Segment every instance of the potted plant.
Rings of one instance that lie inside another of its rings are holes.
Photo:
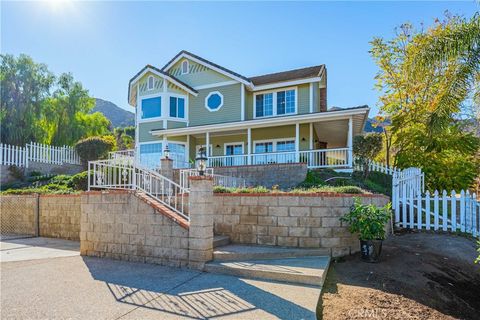
[[[361,254],[362,260],[369,262],[377,262],[381,253],[382,243],[386,236],[385,225],[389,220],[391,215],[391,205],[390,203],[385,206],[380,208],[372,204],[364,205],[359,198],[355,198],[354,204],[351,208],[350,212],[341,217],[340,220],[349,224],[349,232],[359,234]]]

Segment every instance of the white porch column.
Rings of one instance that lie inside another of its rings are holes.
[[[313,134],[313,123],[309,123],[309,139],[310,137],[309,144],[309,149],[312,150],[313,150],[314,146],[313,148],[314,141]]]
[[[352,117],[349,118],[348,127],[348,140],[347,144],[348,150],[348,166],[352,167],[353,165],[353,154],[352,150],[353,142],[353,121]]]
[[[190,163],[190,135],[187,135],[186,140],[186,144],[185,157],[185,159],[186,157],[185,162]]]
[[[252,146],[251,132],[251,128],[248,128],[247,131],[247,163],[248,165],[252,164],[251,154]]]
[[[209,148],[210,144],[210,136],[209,132],[206,132],[206,154],[207,158],[210,157],[210,152]]]
[[[295,157],[295,161],[298,162],[300,161],[299,146],[300,142],[299,137],[300,136],[299,129],[299,123],[296,123],[295,126],[295,152],[296,150]]]

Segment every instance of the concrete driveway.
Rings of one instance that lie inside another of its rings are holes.
[[[78,243],[60,240],[41,240],[37,238],[5,242],[1,243],[1,319],[206,319],[315,319],[315,312],[320,292],[319,288],[205,273],[186,269],[171,268],[154,265],[78,256]]]

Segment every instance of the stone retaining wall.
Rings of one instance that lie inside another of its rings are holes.
[[[35,236],[38,232],[37,225],[38,213],[38,195],[7,195],[3,196],[0,196],[0,234],[6,238],[16,236]]]
[[[246,179],[246,186],[263,186],[270,188],[275,185],[277,185],[282,189],[288,189],[296,186],[305,180],[308,169],[306,163],[290,163],[286,164],[279,164],[257,165],[243,166],[217,167],[213,168],[215,174],[236,177]],[[174,180],[178,182],[180,170],[174,170]]]
[[[80,234],[81,246],[81,255],[93,256],[132,261],[152,263],[173,266],[184,266],[188,264],[189,248],[189,234],[188,230],[180,226],[167,217],[155,211],[153,207],[137,197],[134,193],[119,191],[102,192],[95,191],[84,193],[81,198],[82,213],[81,218],[81,230]]]
[[[0,196],[1,235],[35,235],[54,238],[59,238],[71,240],[79,240],[81,207],[80,206],[80,195],[4,195]]]
[[[308,194],[304,195],[292,194],[275,195],[271,194],[214,194],[214,226],[215,234],[222,235],[228,235],[234,243],[267,245],[309,248],[323,248],[333,256],[347,255],[359,251],[358,237],[350,233],[346,225],[340,222],[339,218],[347,212],[353,203],[353,195],[337,194]],[[372,203],[381,207],[389,202],[389,198],[382,195],[358,195],[364,203]]]
[[[39,202],[40,236],[78,241],[80,232],[81,200],[80,195],[41,195],[39,198]]]

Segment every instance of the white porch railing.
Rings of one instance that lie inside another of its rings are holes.
[[[269,164],[295,163],[300,162],[307,163],[308,168],[339,168],[352,167],[352,163],[349,163],[351,149],[347,148],[337,148],[333,149],[324,149],[295,152],[297,151],[274,152],[237,155],[219,156],[212,156],[208,158],[208,167],[218,167],[229,166]]]
[[[37,162],[51,164],[56,164],[60,165],[65,164],[80,164],[80,158],[73,147],[65,146],[60,147],[42,144],[31,142],[24,147],[5,144],[0,143],[0,164],[5,165],[14,165],[20,167],[28,167],[28,162]]]
[[[105,160],[90,161],[88,165],[88,189],[96,188],[109,189],[119,189],[136,190],[142,192],[163,204],[187,219],[189,219],[186,211],[188,198],[186,198],[188,190],[171,180],[152,170],[135,165],[135,163],[126,158],[122,159],[117,157],[113,159]]]
[[[213,186],[220,186],[228,188],[242,188],[246,186],[246,180],[243,178],[214,174],[214,168],[207,168],[204,174],[213,178]],[[188,169],[180,171],[180,184],[183,188],[190,189],[189,183],[189,179],[187,179],[191,176],[198,176],[200,172],[196,169]]]
[[[389,166],[385,164],[372,160],[368,160],[368,165],[369,171],[374,171],[384,173],[389,175],[393,175],[396,173],[400,172],[401,170],[395,167]],[[363,171],[363,164],[358,160],[360,159],[356,158],[354,160],[354,166],[355,170]]]

